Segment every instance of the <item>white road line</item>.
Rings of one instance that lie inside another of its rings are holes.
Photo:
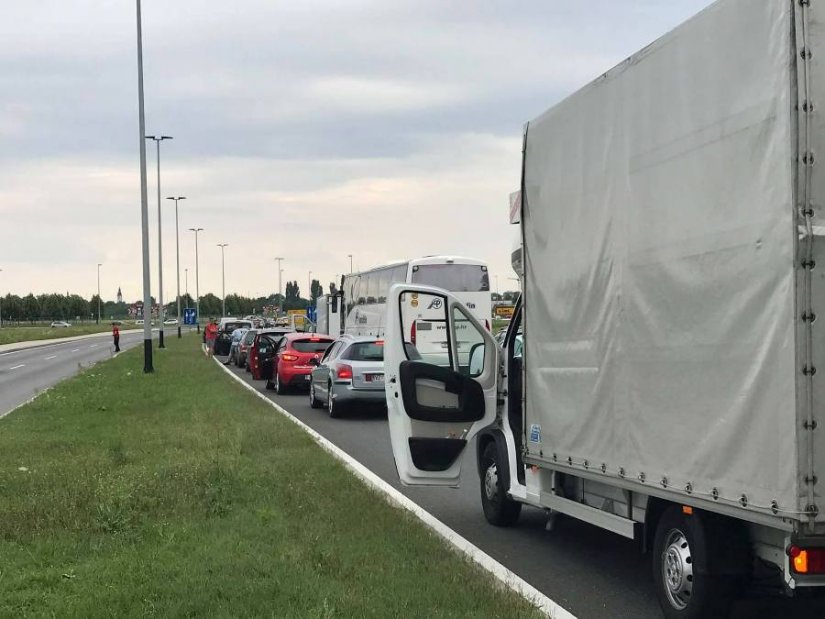
[[[50,360],[56,358],[57,355],[53,355],[51,356],[45,357],[45,360]]]
[[[69,352],[77,352],[81,349],[77,348],[75,349],[73,349]]]
[[[18,369],[26,366],[25,365],[25,364],[18,364],[20,365],[13,366],[8,369],[12,370]]]
[[[443,539],[496,578],[506,587],[516,592],[533,604],[551,619],[577,619],[574,615],[568,611],[446,525],[386,482],[373,472],[279,405],[258,391],[213,357],[218,366],[244,387],[308,433],[324,450],[328,452],[364,482],[385,496],[388,502],[410,512]]]
[[[89,348],[93,348],[97,347],[97,344],[94,344],[89,347]]]

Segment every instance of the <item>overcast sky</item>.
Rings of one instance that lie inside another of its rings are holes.
[[[519,185],[521,133],[523,124],[711,2],[707,0],[474,1],[420,0],[237,0],[143,0],[144,59],[147,132],[175,136],[161,147],[162,194],[188,196],[180,205],[181,290],[188,267],[190,293],[194,295],[194,226],[206,229],[200,236],[200,291],[221,294],[220,243],[225,242],[227,291],[258,296],[277,290],[276,256],[284,256],[284,281],[295,278],[305,293],[309,270],[325,285],[350,267],[347,254],[353,254],[356,271],[398,258],[444,253],[478,257],[488,262],[501,290],[514,288],[509,260],[514,229],[507,223],[507,195]],[[134,0],[28,0],[4,4],[0,21],[0,283],[0,293],[76,292],[88,297],[96,291],[96,265],[100,261],[103,299],[111,299],[120,285],[128,302],[141,297],[139,156]],[[175,294],[174,202],[163,200],[164,291],[167,301]],[[157,204],[154,143],[148,145],[152,294],[157,292]]]

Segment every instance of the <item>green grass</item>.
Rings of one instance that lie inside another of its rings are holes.
[[[52,328],[47,325],[34,326],[4,327],[0,328],[0,345],[27,341],[76,336],[111,331],[111,321],[107,323],[75,325],[65,328]],[[136,328],[132,323],[126,323],[121,326],[121,330]]]
[[[143,375],[141,353],[137,348],[63,383],[0,421],[0,616],[110,617],[114,616],[293,617],[534,617],[539,613],[518,596],[498,589],[491,578],[455,553],[407,513],[389,506],[319,447],[306,434],[228,378],[201,354],[198,337],[170,338],[165,351],[155,351],[155,374]]]

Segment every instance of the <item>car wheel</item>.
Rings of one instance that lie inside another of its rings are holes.
[[[275,387],[272,381],[271,380],[267,380],[266,382],[265,389],[269,390],[273,390]]]
[[[310,388],[309,395],[310,407],[314,409],[321,408],[322,404],[316,397],[315,388],[314,384],[311,383]]]
[[[341,405],[336,403],[336,400],[333,398],[332,383],[328,383],[327,402],[327,408],[329,417],[334,418],[340,417],[341,411]]]
[[[276,369],[275,374],[275,389],[278,394],[281,395],[285,394],[287,390],[286,386],[280,380],[279,374]]]
[[[507,496],[499,462],[500,454],[495,442],[489,442],[483,451],[481,461],[481,469],[482,473],[480,481],[482,505],[485,517],[490,524],[501,527],[512,526],[519,520],[522,504],[513,500]]]

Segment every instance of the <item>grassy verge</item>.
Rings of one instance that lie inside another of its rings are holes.
[[[111,331],[111,322],[98,325],[94,324],[75,325],[65,328],[52,328],[47,325],[36,326],[4,327],[0,329],[0,344],[7,344],[27,341],[76,336]],[[132,323],[122,325],[121,329],[135,328]]]
[[[229,379],[199,352],[198,338],[169,339],[166,350],[156,352],[156,374],[143,375],[141,353],[135,349],[63,383],[0,422],[0,616],[149,616],[404,617],[533,617],[539,614],[516,595],[499,590],[488,576],[452,552],[412,517],[387,505],[293,425]]]

